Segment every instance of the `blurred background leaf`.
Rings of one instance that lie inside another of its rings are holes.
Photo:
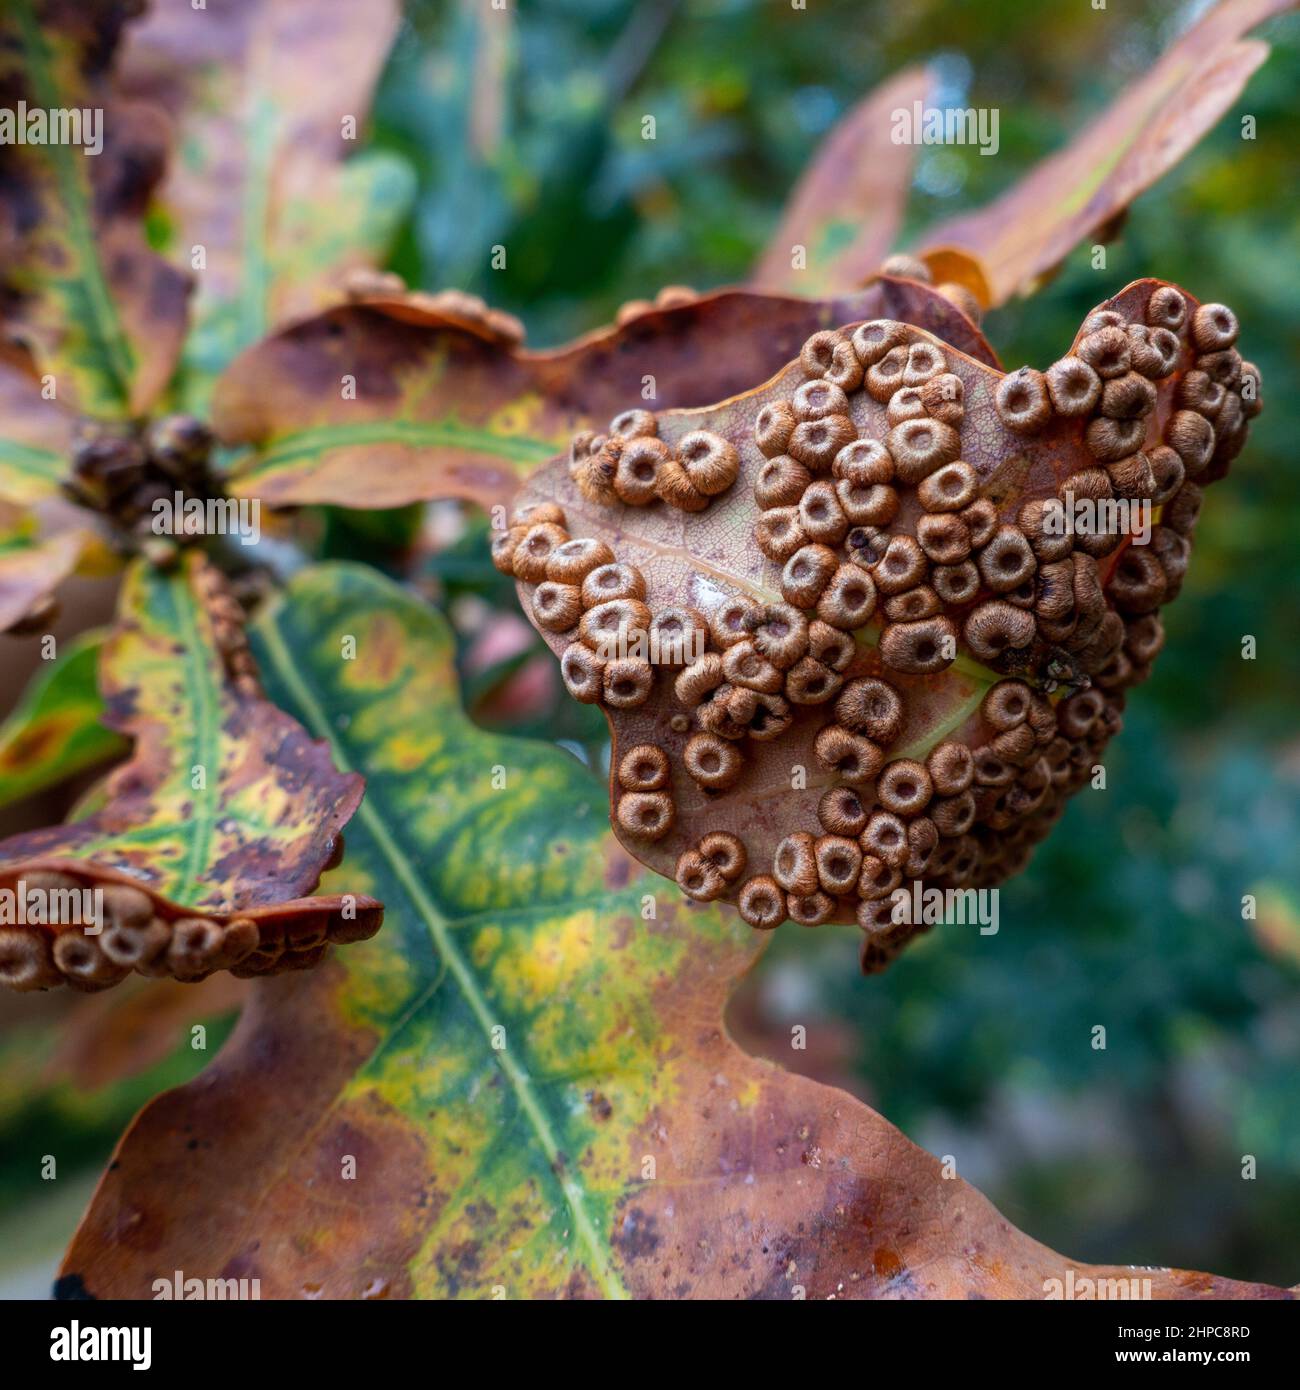
[[[0,806],[9,805],[128,751],[128,742],[100,722],[104,707],[97,685],[97,665],[105,633],[91,630],[79,635],[46,669],[38,669],[21,700],[0,726]]]

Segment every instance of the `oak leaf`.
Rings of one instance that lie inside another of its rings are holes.
[[[776,684],[764,688],[783,708],[766,705],[741,717],[740,725],[722,733],[730,742],[725,756],[739,766],[739,774],[714,786],[688,774],[687,748],[720,730],[705,721],[703,707],[715,689],[729,693],[733,686],[720,676],[689,699],[675,687],[676,678],[688,656],[658,658],[646,640],[655,615],[673,610],[697,614],[707,627],[703,634],[712,654],[724,649],[717,627],[726,606],[735,599],[755,610],[795,600],[788,574],[754,538],[761,513],[755,498],[755,481],[768,460],[756,441],[756,422],[766,407],[786,406],[822,374],[797,359],[771,380],[710,408],[660,412],[652,429],[671,456],[690,438],[718,437],[739,461],[736,481],[698,510],[683,510],[657,498],[642,506],[624,505],[612,492],[602,501],[583,485],[575,455],[555,458],[530,478],[517,497],[521,511],[551,503],[563,512],[562,530],[569,536],[604,543],[617,561],[639,573],[643,591],[637,595],[648,616],[643,620],[627,617],[629,647],[606,657],[611,672],[615,656],[648,662],[649,698],[613,699],[607,683],[595,693],[611,728],[610,796],[615,810],[627,800],[628,815],[614,814],[615,829],[627,849],[644,863],[669,877],[680,874],[684,854],[697,848],[705,836],[718,831],[737,837],[745,849],[746,864],[717,889],[734,898],[746,876],[770,874],[779,844],[793,832],[818,837],[831,831],[819,808],[824,794],[845,781],[818,753],[818,735],[837,720],[835,694],[864,678],[884,678],[901,699],[902,719],[884,740],[884,759],[922,765],[941,742],[954,741],[987,753],[1001,726],[992,724],[985,701],[993,687],[1015,675],[1055,703],[1109,669],[1109,654],[1095,661],[1080,655],[1068,635],[1048,642],[1041,634],[1043,618],[1024,611],[1042,604],[1047,563],[1041,577],[1023,533],[1023,509],[1029,502],[1069,500],[1069,489],[1099,479],[1109,499],[1112,485],[1093,454],[1091,414],[1053,414],[1041,376],[1027,376],[1027,368],[1009,375],[967,356],[920,329],[885,323],[880,329],[901,343],[893,353],[924,352],[931,376],[936,370],[960,378],[959,433],[949,427],[951,448],[938,463],[961,459],[970,475],[971,500],[989,509],[988,536],[1010,534],[1031,561],[1027,599],[970,562],[973,588],[962,598],[937,600],[930,588],[931,558],[916,544],[920,526],[935,520],[922,505],[914,477],[900,482],[904,457],[896,438],[906,427],[887,414],[904,395],[897,384],[874,396],[864,388],[848,392],[845,440],[868,440],[894,468],[885,443],[893,449],[898,467],[896,513],[872,526],[850,526],[833,495],[829,501],[841,526],[820,548],[874,598],[865,622],[834,621],[839,628],[852,629],[857,651],[843,664],[817,675],[827,696],[803,700],[794,696],[793,672],[772,671]],[[1187,333],[1198,304],[1183,292],[1162,289],[1159,281],[1139,280],[1092,312],[1143,326],[1153,294],[1174,294],[1185,315],[1182,339],[1169,333],[1170,356],[1163,367],[1151,367],[1152,382],[1131,371],[1125,381],[1149,395],[1150,414],[1137,430],[1131,449],[1155,449],[1183,397],[1183,382],[1198,360]],[[922,628],[921,621],[884,620],[887,596],[903,589],[930,596],[934,623],[947,623],[954,653],[910,666],[887,658],[888,632]],[[543,618],[534,603],[542,573],[519,579],[520,605],[558,657],[574,646],[599,652],[598,638],[579,624],[599,601],[585,591],[570,626]],[[633,784],[621,781],[620,762],[632,749],[650,747],[668,754],[667,785],[657,782],[655,796],[670,798],[674,817],[666,828],[659,809],[647,811],[648,829],[634,823],[644,801]],[[1075,552],[1094,579],[1098,606],[1119,609],[1118,584],[1130,563],[1155,562],[1153,550],[1136,555],[1128,548],[1129,520],[1123,520],[1124,534],[1105,554]],[[990,800],[963,829],[943,830],[944,846],[964,845],[967,829],[989,838],[980,841],[981,858],[994,865],[1002,851],[996,830],[1007,829],[1018,817],[1003,815],[996,789],[1010,780],[1000,774],[974,791]],[[1029,635],[1012,642],[997,661],[973,648],[972,628],[987,599],[1027,624]],[[1047,411],[1047,423],[1030,431],[1008,425],[998,398],[1003,387],[1035,386]],[[920,558],[923,572],[887,589],[881,570],[886,542],[901,536]],[[856,782],[862,807],[883,809],[878,767]],[[847,921],[860,907],[855,892],[839,893],[832,921]],[[1234,426],[1225,421],[1223,445],[1240,448],[1245,433],[1240,399]],[[1043,834],[1060,806],[1054,784],[1039,818]],[[1226,471],[1230,450],[1197,476],[1203,482]],[[1046,739],[1056,734],[1059,715],[1046,708],[1051,726],[1029,758],[1037,758]],[[854,562],[855,537],[880,552]],[[870,940],[864,947],[864,967],[884,963]],[[821,488],[831,488],[829,455],[820,466]],[[966,553],[992,563],[991,553],[972,546],[967,536]],[[1134,674],[1109,692],[1143,677],[1137,657],[1129,664]],[[1161,574],[1160,599],[1136,611],[1149,612],[1165,599],[1165,577]],[[1187,541],[1172,532],[1185,567]],[[1009,753],[997,759],[1002,771],[1015,770]],[[1192,421],[1214,442],[1213,430],[1199,417]],[[1182,488],[1183,466],[1176,458],[1177,474],[1171,486]],[[844,326],[840,340],[846,349],[854,324]],[[935,424],[916,401],[928,434]],[[1148,620],[1158,641],[1164,638],[1157,618]],[[818,888],[817,878],[799,893],[810,898]],[[1124,333],[1118,332],[1127,368],[1129,348]],[[937,501],[940,520],[951,519],[941,498]],[[889,908],[888,894],[876,893],[883,911]],[[1140,513],[1123,513],[1137,528]],[[1016,597],[1020,610],[1010,610],[1007,598]],[[788,550],[814,539],[804,534]],[[812,611],[816,595],[798,607]],[[1200,490],[1189,482],[1188,502]],[[1066,559],[1074,541],[1065,535]],[[1026,856],[1033,842],[1015,848]],[[1081,328],[1073,347],[1091,330]],[[923,805],[931,800],[927,777]],[[772,722],[785,720],[773,737]],[[1121,644],[1126,624],[1117,623]],[[730,641],[746,636],[737,628]],[[1098,746],[1087,763],[1101,757]],[[1069,791],[1079,783],[1059,783]]]
[[[166,251],[178,263],[189,264],[195,247],[204,255],[194,303],[194,327],[185,348],[189,405],[204,404],[213,378],[243,348],[278,326],[339,299],[348,272],[381,262],[414,194],[410,168],[394,154],[372,151],[355,155],[371,96],[401,17],[396,0],[316,0],[309,8],[293,0],[241,0],[205,8],[160,3],[126,32],[114,81],[117,92],[165,110],[175,129],[176,156],[169,161],[157,193],[171,233]]]
[[[1015,1230],[981,1195],[852,1097],[742,1054],[721,1025],[725,1000],[765,942],[724,909],[686,905],[628,858],[604,827],[604,792],[594,777],[552,745],[485,734],[468,723],[457,702],[453,636],[443,620],[370,571],[338,564],[298,574],[252,638],[271,692],[330,745],[337,763],[364,771],[370,790],[350,833],[348,868],[388,903],[389,929],[311,973],[258,984],[233,1039],[199,1080],[154,1099],[124,1137],[63,1263],[64,1280],[96,1297],[145,1298],[170,1271],[260,1279],[263,1297],[1045,1298],[1070,1279],[1146,1280],[1152,1298],[1286,1297],[1276,1289],[1173,1270],[1080,1266]],[[337,661],[341,635],[356,636],[356,662]]]
[[[363,508],[393,507],[420,500],[457,496],[489,507],[507,501],[527,474],[554,454],[577,429],[599,424],[631,403],[700,406],[746,389],[776,371],[812,332],[851,319],[884,315],[919,324],[990,365],[997,362],[978,328],[955,306],[924,284],[883,276],[861,292],[824,301],[738,290],[718,291],[674,308],[653,309],[559,349],[537,352],[515,347],[495,332],[421,296],[377,296],[322,314],[275,334],[239,357],[219,381],[213,400],[213,424],[225,444],[242,450],[231,464],[230,492],[277,506],[326,503]]]
[[[1114,224],[1132,202],[1176,165],[1231,107],[1270,51],[1266,42],[1243,37],[1270,18],[1294,8],[1294,0],[1221,0],[1198,19],[1170,48],[1062,150],[1042,161],[986,207],[945,220],[918,239],[924,256],[948,247],[963,251],[977,260],[989,287],[985,307],[999,305],[1018,293],[1028,292],[1082,241]]]
[[[104,647],[100,670],[106,728],[134,739],[134,756],[109,777],[96,809],[63,825],[21,833],[0,842],[0,877],[15,893],[21,884],[103,890],[114,929],[120,928],[118,898],[130,928],[119,948],[101,951],[93,933],[8,923],[0,953],[0,979],[17,988],[45,988],[64,979],[90,988],[118,982],[134,966],[144,973],[174,973],[190,979],[227,966],[249,974],[315,963],[328,940],[354,940],[376,931],[382,910],[372,899],[308,899],[325,867],[342,855],[340,832],[362,798],[361,778],[335,770],[325,749],[260,694],[242,630],[243,614],[216,571],[197,553],[189,554],[179,572],[170,576],[138,562],[127,575],[117,625]]]
[[[149,249],[142,218],[168,153],[155,113],[142,104],[116,99],[107,86],[103,71],[120,35],[126,8],[115,0],[15,0],[0,20],[0,107],[49,119],[71,110],[82,124],[80,145],[63,138],[46,143],[0,144],[0,286],[6,293],[6,334],[31,349],[43,372],[53,374],[63,408],[115,418],[141,414],[153,405],[172,377],[185,332],[189,278]],[[92,155],[97,130],[103,148]]]

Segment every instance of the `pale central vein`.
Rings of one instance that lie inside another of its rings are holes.
[[[196,621],[191,595],[188,588],[178,602],[170,585],[164,590],[172,596],[177,626],[180,631],[185,657],[182,667],[182,678],[193,723],[191,785],[195,766],[204,769],[203,787],[196,791],[184,877],[178,897],[181,902],[193,901],[209,865],[212,834],[218,812],[221,752],[217,710],[218,702],[209,674],[209,660],[219,660],[213,647],[204,642]]]

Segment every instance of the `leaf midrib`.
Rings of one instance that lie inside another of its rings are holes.
[[[454,940],[448,920],[422,886],[408,856],[389,832],[368,797],[362,799],[357,815],[424,922],[443,963],[456,982],[531,1127],[570,1209],[578,1239],[588,1250],[590,1271],[606,1297],[625,1299],[629,1297],[586,1208],[584,1187],[569,1174],[549,1116],[534,1092],[530,1077],[508,1050],[491,1047],[492,1030],[496,1025],[474,974]],[[320,703],[296,668],[272,611],[259,629],[275,670],[298,705],[308,727],[328,744],[335,764],[344,774],[357,771]]]
[[[183,903],[195,902],[202,878],[208,867],[213,832],[218,810],[216,799],[220,780],[220,751],[213,683],[208,678],[210,664],[202,655],[210,652],[215,660],[219,658],[200,633],[188,585],[178,594],[178,587],[168,583],[162,587],[172,607],[175,625],[180,634],[184,652],[181,675],[194,730],[190,743],[192,766],[200,766],[206,771],[202,790],[190,787],[194,805],[184,871],[176,892],[177,900]],[[187,771],[182,767],[177,771],[183,780]]]
[[[316,426],[282,435],[269,444],[236,460],[231,475],[242,480],[299,462],[333,449],[379,444],[400,444],[412,447],[448,447],[499,457],[513,463],[538,464],[548,461],[557,452],[557,443],[528,436],[512,436],[462,424],[453,419],[428,422],[392,419]]]

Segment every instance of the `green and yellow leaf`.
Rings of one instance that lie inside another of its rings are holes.
[[[97,665],[105,633],[88,631],[65,645],[56,660],[35,674],[22,698],[0,728],[0,806],[9,805],[43,789],[54,786],[80,772],[125,754],[130,747],[121,735],[103,726],[104,705],[97,688]]]
[[[0,282],[6,292],[7,332],[31,348],[41,372],[52,375],[63,408],[112,418],[144,413],[167,386],[178,358],[186,325],[187,277],[148,249],[142,218],[167,152],[160,138],[157,113],[135,104],[110,100],[100,76],[122,28],[125,7],[113,0],[14,0],[0,20],[0,106],[14,112],[71,110],[96,112],[103,148],[92,154],[92,131],[82,127],[83,142],[0,144],[0,226],[4,226],[4,258]]]
[[[260,906],[311,893],[362,793],[361,778],[334,769],[325,746],[311,740],[296,722],[239,682],[229,654],[232,624],[216,571],[193,553],[178,573],[168,574],[140,562],[131,568],[124,584],[117,625],[104,645],[100,668],[106,727],[135,741],[134,757],[110,777],[106,807],[74,824],[28,832],[0,842],[0,862],[36,856],[93,860],[102,867],[126,872],[157,892],[186,905],[219,911]]]
[[[128,33],[117,83],[123,92],[164,106],[177,127],[177,151],[159,191],[172,260],[193,266],[196,278],[195,329],[186,347],[185,400],[190,409],[205,405],[215,377],[237,353],[280,325],[337,299],[346,272],[380,263],[414,195],[414,176],[400,157],[376,151],[354,156],[371,95],[399,21],[395,1],[320,0],[307,10],[290,0],[246,0],[240,4],[196,8],[162,3]]]

